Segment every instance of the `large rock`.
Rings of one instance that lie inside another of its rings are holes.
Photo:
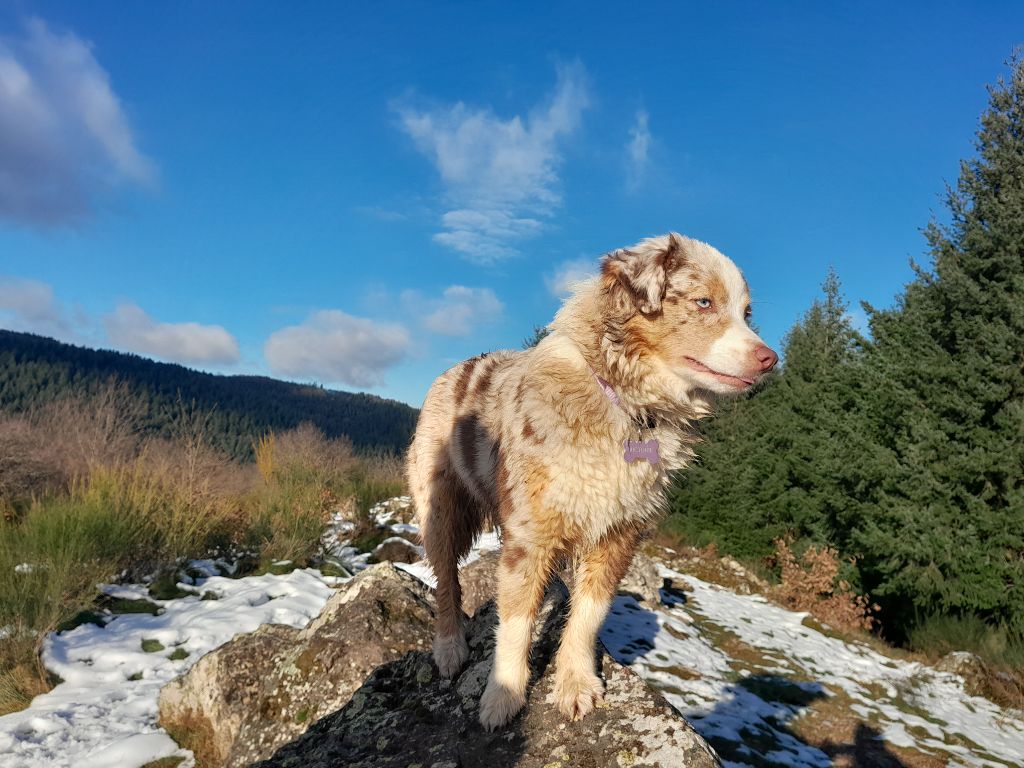
[[[374,668],[398,659],[412,649],[430,649],[435,606],[430,591],[414,578],[386,563],[368,568],[332,596],[319,617],[302,630],[279,625],[265,625],[252,633],[240,636],[202,658],[186,675],[166,685],[160,696],[160,722],[179,742],[195,750],[200,768],[244,766],[271,755],[275,749],[305,731],[312,722],[344,706]]]
[[[659,573],[657,565],[644,551],[637,550],[628,570],[619,585],[618,590],[619,594],[629,594],[653,607],[661,603],[660,589],[664,586],[665,580]]]
[[[602,653],[601,666],[607,688],[605,704],[579,722],[568,722],[554,705],[552,656],[559,640],[565,601],[549,596],[534,644],[532,683],[524,711],[504,730],[487,734],[478,723],[479,701],[491,664],[496,616],[493,601],[481,608],[467,626],[470,657],[462,673],[453,680],[440,679],[428,651],[414,652],[377,668],[344,708],[318,721],[305,734],[279,749],[272,758],[258,764],[262,768],[327,768],[332,765],[353,768],[474,768],[544,768],[646,766],[709,768],[720,765],[713,751],[670,706],[631,671]]]
[[[423,558],[423,548],[400,536],[393,536],[384,540],[372,551],[371,556],[375,562],[411,563]]]

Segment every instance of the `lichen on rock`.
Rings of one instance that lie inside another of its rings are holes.
[[[186,727],[202,735],[203,743],[192,745],[201,768],[258,764],[261,768],[394,767],[472,766],[538,768],[545,766],[660,766],[678,768],[719,766],[715,753],[667,703],[630,670],[602,652],[599,665],[607,687],[605,703],[581,721],[569,723],[558,710],[553,697],[553,659],[565,614],[565,592],[560,583],[550,588],[534,639],[531,683],[526,706],[507,728],[490,734],[478,724],[479,701],[491,666],[497,617],[493,601],[486,600],[494,557],[477,561],[463,569],[471,603],[482,603],[466,625],[470,658],[454,680],[440,678],[429,651],[433,616],[433,596],[418,580],[386,563],[371,567],[358,576],[329,601],[321,616],[301,631],[273,625],[238,638],[205,657],[182,678],[168,685],[161,694],[161,720],[172,734]]]

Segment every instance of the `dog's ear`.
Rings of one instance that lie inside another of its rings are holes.
[[[677,233],[670,233],[665,237],[651,238],[629,248],[621,249],[605,255],[602,260],[602,276],[608,289],[623,291],[636,309],[645,315],[660,312],[669,277],[685,260],[683,239]]]

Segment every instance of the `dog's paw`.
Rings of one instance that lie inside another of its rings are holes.
[[[556,703],[560,711],[571,720],[578,720],[586,716],[603,700],[604,692],[604,684],[594,673],[571,673],[563,675],[556,674],[554,693]]]
[[[525,692],[517,692],[489,679],[486,689],[481,697],[479,717],[481,724],[486,730],[493,731],[507,724],[525,705]]]
[[[444,637],[435,637],[433,644],[433,656],[442,677],[451,678],[458,674],[468,657],[469,651],[464,635],[460,633],[456,635]]]

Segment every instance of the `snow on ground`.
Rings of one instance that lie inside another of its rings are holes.
[[[206,575],[193,585],[178,585],[196,595],[172,600],[154,600],[142,584],[100,585],[111,598],[148,601],[161,607],[161,614],[120,614],[103,626],[88,624],[46,638],[43,655],[45,666],[64,680],[51,691],[35,698],[27,710],[0,717],[0,764],[6,768],[55,768],[74,764],[78,768],[135,768],[160,757],[178,755],[187,756],[156,723],[158,695],[164,684],[182,674],[203,655],[239,634],[253,631],[264,622],[302,627],[318,615],[336,585],[344,578],[325,576],[315,569],[299,569],[283,575],[268,574],[234,579],[217,575],[221,570],[234,571],[228,563],[205,560],[189,563],[189,570]],[[323,540],[332,563],[353,574],[367,567],[369,555],[349,546],[344,536],[356,527],[340,513],[334,515]],[[377,505],[371,512],[375,521],[397,533],[416,533],[415,525],[394,521],[394,516],[409,508],[411,499],[399,498]],[[429,581],[433,579],[428,567],[407,566]],[[486,540],[470,555],[474,559],[489,546]],[[31,569],[31,564],[18,565],[19,573]],[[274,566],[290,565],[282,560]]]
[[[399,496],[375,504],[369,511],[369,515],[377,525],[385,526],[394,523],[396,519],[402,516],[411,517],[413,502],[411,496]],[[414,531],[419,530],[414,526],[409,526]]]
[[[787,726],[814,701],[840,692],[851,700],[850,710],[877,730],[880,737],[892,745],[943,756],[953,766],[1024,766],[1024,719],[964,690],[962,678],[916,663],[887,657],[866,645],[838,639],[802,624],[807,615],[778,607],[759,595],[739,595],[729,589],[662,567],[662,574],[687,585],[686,591],[662,590],[663,604],[650,610],[628,596],[619,596],[599,636],[614,658],[632,667],[690,721],[700,734],[718,744],[729,743],[727,766],[778,764],[798,768],[825,768],[833,763],[828,755],[796,737]],[[501,546],[497,533],[485,533],[476,543],[463,564]],[[436,582],[428,563],[421,562],[397,565],[434,588]],[[732,658],[721,646],[728,635],[755,650],[745,659]]]
[[[481,534],[481,535],[465,558],[460,561],[460,567],[477,560],[483,554],[489,551],[500,549],[500,540],[497,532],[492,531]],[[397,568],[407,572],[419,579],[432,589],[436,589],[436,578],[429,564],[425,560],[412,563],[395,563]]]
[[[832,764],[826,753],[799,740],[786,728],[813,700],[842,693],[852,701],[849,709],[877,730],[886,743],[944,756],[952,766],[1024,766],[1024,719],[964,690],[962,678],[921,664],[890,658],[863,644],[846,642],[802,624],[806,614],[788,611],[756,595],[746,596],[665,568],[662,574],[687,583],[685,594],[663,592],[664,605],[651,612],[629,597],[618,597],[600,638],[618,660],[627,663],[670,701],[709,740],[733,742],[727,765],[775,763],[812,768]],[[755,651],[732,659],[721,648],[728,635]]]
[[[725,754],[727,766],[768,765],[819,768],[832,764],[827,754],[801,740],[788,728],[817,699],[839,696],[888,743],[942,756],[955,766],[1024,766],[1024,718],[965,692],[962,679],[921,664],[890,658],[863,644],[847,642],[802,624],[806,614],[788,611],[756,595],[744,596],[686,574],[661,568],[686,590],[662,590],[662,605],[648,607],[625,595],[617,598],[600,637],[615,659],[631,666]],[[268,621],[302,627],[318,614],[340,578],[325,577],[313,569],[233,579],[216,576],[213,562],[198,561],[191,565],[209,576],[196,582],[196,596],[157,602],[164,610],[160,615],[134,614],[116,616],[105,628],[88,625],[46,639],[43,661],[65,681],[34,700],[27,710],[0,718],[0,764],[14,768],[48,768],[73,764],[78,768],[135,768],[160,756],[185,755],[156,724],[158,690],[208,651]],[[344,536],[355,528],[339,514],[324,539],[331,558],[353,573],[365,568],[368,555],[351,548]],[[391,513],[408,509],[407,498],[374,509],[375,521],[397,533],[416,533],[413,523],[396,522]],[[112,597],[150,600],[143,585],[105,586]],[[497,534],[487,533],[475,544],[465,563],[500,545]],[[425,562],[397,565],[433,587],[434,575]],[[218,600],[200,599],[205,592],[216,593]]]
[[[51,691],[35,698],[28,709],[0,717],[0,763],[7,768],[51,768],[74,765],[78,768],[135,768],[159,757],[190,754],[180,749],[156,723],[158,692],[165,683],[186,671],[200,656],[230,640],[235,634],[253,631],[262,623],[279,623],[301,628],[320,613],[336,579],[322,577],[316,570],[304,569],[281,575],[251,576],[239,579],[214,576],[197,581],[197,595],[168,601],[152,600],[143,585],[122,585],[104,590],[115,597],[150,600],[163,608],[161,615],[137,614],[118,615],[104,627],[88,624],[46,638],[43,663],[64,681]],[[200,593],[214,593],[219,599],[200,599]]]

